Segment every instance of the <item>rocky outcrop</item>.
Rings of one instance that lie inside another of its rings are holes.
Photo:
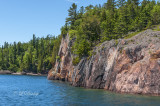
[[[61,45],[59,52],[60,60],[57,60],[55,67],[49,72],[48,79],[55,80],[62,80],[69,81],[74,86],[80,87],[80,86],[88,88],[104,89],[117,92],[126,93],[146,94],[153,95],[160,95],[160,32],[156,32],[151,30],[147,30],[142,32],[135,36],[129,39],[123,39],[107,41],[100,45],[94,48],[93,54],[90,58],[86,57],[82,58],[77,66],[73,66],[72,61],[74,56],[71,52],[71,48],[74,40],[69,40],[69,35],[65,36],[62,40]]]
[[[12,72],[8,70],[0,70],[0,75],[3,74],[12,74]]]
[[[73,69],[72,61],[71,52],[71,47],[73,40],[69,40],[69,35],[65,36],[63,36],[60,47],[58,55],[59,55],[60,59],[56,60],[56,63],[53,69],[50,70],[48,75],[48,79],[53,80],[63,80],[67,81],[65,80],[69,81],[67,80],[71,81],[70,77],[71,78],[70,74],[71,75],[72,75],[70,69]]]

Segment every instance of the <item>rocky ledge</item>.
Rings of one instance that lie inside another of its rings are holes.
[[[3,74],[12,74],[12,72],[8,70],[0,70],[0,75]]]
[[[0,75],[5,75],[9,74],[14,75],[25,75],[38,76],[47,76],[47,74],[43,74],[39,73],[37,74],[33,73],[19,72],[15,72],[15,73],[11,71],[7,70],[0,70]]]
[[[71,48],[74,40],[69,40],[69,35],[63,37],[61,43],[60,47],[59,54],[61,61],[57,61],[54,68],[50,71],[48,75],[48,79],[53,80],[58,80],[69,81],[73,86],[89,88],[104,89],[116,92],[125,93],[143,94],[152,95],[160,95],[160,31],[146,30],[129,39],[121,39],[117,40],[107,41],[103,43],[99,46],[95,47],[93,51],[93,55],[89,58],[90,57],[83,57],[77,66],[72,65],[72,61],[74,56],[71,52]]]

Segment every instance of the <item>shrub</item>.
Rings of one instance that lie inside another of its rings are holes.
[[[79,57],[75,57],[75,59],[74,57],[72,63],[74,66],[78,65],[79,61],[80,63],[80,58]]]
[[[74,38],[77,34],[77,31],[75,30],[69,30],[69,35],[70,39]]]
[[[56,58],[59,62],[60,60],[60,56],[56,56]]]

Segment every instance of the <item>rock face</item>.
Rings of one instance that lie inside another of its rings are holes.
[[[90,88],[103,89],[123,93],[147,94],[150,95],[160,95],[160,32],[156,32],[151,30],[147,30],[142,32],[135,36],[129,39],[121,39],[117,40],[107,41],[98,46],[94,48],[92,57],[88,58],[89,57],[83,57],[77,66],[73,66],[72,62],[72,58],[74,57],[71,53],[71,48],[74,40],[69,40],[69,35],[63,37],[59,51],[60,61],[57,60],[55,67],[49,72],[48,79],[55,80],[63,80],[71,82],[73,86]]]

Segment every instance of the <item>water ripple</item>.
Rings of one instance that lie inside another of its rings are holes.
[[[66,83],[58,81],[50,81],[46,80],[46,77],[38,76],[27,76],[7,75],[0,75],[0,106],[6,106],[4,105],[15,106],[44,106],[73,106],[81,106],[85,105],[94,106],[142,106],[150,106],[150,105],[154,106],[158,106],[160,103],[160,97],[142,96],[136,95],[132,95],[118,94],[110,92],[103,90],[93,90],[89,89],[77,88],[70,86]]]

